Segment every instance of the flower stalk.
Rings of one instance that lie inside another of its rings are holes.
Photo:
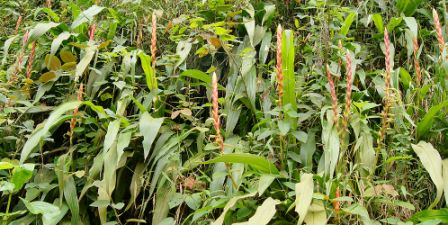
[[[278,106],[280,107],[282,106],[283,88],[283,80],[282,61],[282,27],[279,25],[277,28],[277,40],[276,59],[276,78],[277,82],[278,102]]]
[[[70,139],[70,145],[72,145],[72,141],[74,130],[76,126],[77,119],[77,115],[79,110],[79,107],[76,107],[73,112],[73,117],[71,118],[70,125],[70,131],[69,135]],[[83,83],[81,83],[79,89],[78,88],[77,99],[78,101],[82,101],[83,91]]]
[[[433,17],[435,29],[437,34],[437,38],[439,45],[440,55],[442,56],[444,51],[445,45],[445,43],[442,32],[442,29],[439,18],[437,11],[434,8],[433,10]]]
[[[156,60],[157,42],[157,36],[156,32],[157,24],[157,18],[155,14],[154,12],[152,15],[152,29],[151,46],[151,52],[152,66],[154,70],[156,64]]]
[[[413,40],[413,50],[414,64],[416,76],[416,83],[419,88],[422,82],[421,70],[417,54],[418,54],[418,52],[419,46],[418,41],[416,37],[414,37]]]
[[[213,73],[212,80],[212,114],[214,125],[216,132],[215,140],[218,145],[220,149],[220,153],[223,154],[224,152],[224,147],[223,140],[220,129],[220,122],[218,110],[218,83],[216,73]]]
[[[348,127],[350,112],[351,102],[352,82],[352,62],[350,53],[347,50],[346,55],[346,76],[347,74],[346,81],[346,88],[345,105],[345,109],[343,115],[342,127],[342,131],[344,131],[348,132]]]
[[[12,75],[9,82],[12,83],[16,82],[17,80],[17,74],[20,72],[26,48],[26,43],[27,45],[29,35],[29,31],[26,31],[23,37],[22,42],[22,47],[17,59],[17,62]]]
[[[384,34],[385,56],[386,73],[385,76],[385,86],[384,90],[385,92],[384,103],[384,107],[382,115],[382,126],[379,133],[379,137],[378,146],[382,146],[385,139],[386,131],[389,125],[388,122],[388,116],[390,108],[391,101],[390,96],[390,90],[391,72],[392,68],[391,67],[390,44],[389,35],[387,29],[385,29]]]
[[[23,19],[24,18],[20,15],[16,23],[15,31],[15,35],[17,35],[19,31],[19,29]]]
[[[89,41],[91,41],[91,43],[94,39],[95,34],[96,30],[96,25],[95,23],[91,25],[89,29]]]

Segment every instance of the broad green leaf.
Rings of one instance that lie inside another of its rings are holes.
[[[316,136],[315,138],[316,131],[313,129],[309,131],[306,137],[306,142],[300,146],[300,158],[305,167],[307,167],[310,171],[313,165],[313,156],[316,150]]]
[[[372,19],[374,23],[374,24],[377,29],[379,33],[383,33],[384,31],[384,27],[383,20],[380,14],[377,13],[372,15]]]
[[[154,118],[147,112],[146,112],[142,114],[142,115],[139,122],[139,129],[144,138],[142,144],[143,144],[144,152],[144,158],[146,159],[148,156],[150,152],[152,144],[154,141],[164,120],[164,118]]]
[[[130,199],[127,206],[126,205],[125,211],[127,211],[134,203],[136,201],[144,182],[143,174],[145,170],[145,164],[143,163],[138,163],[133,171],[133,173],[131,183],[129,188],[130,194]]]
[[[60,212],[61,214],[60,208],[52,204],[46,202],[40,201],[36,201],[30,202],[25,199],[21,198],[20,198],[26,207],[30,212],[31,213],[35,215],[41,214],[42,215],[42,219],[43,225],[47,225],[54,224],[55,219],[59,218]]]
[[[34,13],[35,18],[36,17],[38,13],[42,11],[43,12],[47,14],[54,22],[59,22],[60,20],[60,18],[57,13],[55,13],[52,9],[48,8],[41,8],[37,9]]]
[[[23,163],[27,159],[29,155],[35,148],[39,146],[41,142],[48,133],[51,128],[61,123],[61,119],[64,120],[67,118],[61,116],[67,112],[71,111],[80,106],[82,102],[77,101],[68,102],[63,104],[58,107],[53,111],[45,122],[43,127],[36,128],[34,131],[25,143],[23,148],[21,152],[20,163]]]
[[[416,21],[414,17],[404,17],[405,22],[408,27],[410,30],[414,38],[417,38],[418,36],[418,26]]]
[[[443,209],[435,210],[425,210],[418,212],[414,215],[412,216],[411,220],[415,221],[415,222],[419,221],[422,222],[434,220],[438,220],[441,222],[436,224],[444,223],[442,224],[448,224],[448,208],[441,208]]]
[[[196,69],[190,69],[185,71],[180,74],[181,77],[188,77],[196,79],[201,81],[207,84],[211,84],[212,80],[211,76],[207,74],[206,73]]]
[[[2,65],[6,63],[7,61],[8,52],[11,45],[19,36],[18,35],[14,35],[16,36],[13,36],[7,39],[4,43],[3,48],[3,52],[4,56],[2,60]]]
[[[387,27],[388,31],[391,32],[398,26],[402,23],[403,19],[403,17],[392,17],[390,21],[389,22],[386,27]]]
[[[416,145],[412,144],[411,146],[419,158],[423,166],[427,171],[436,187],[437,191],[436,197],[433,203],[429,206],[429,210],[435,206],[436,206],[442,196],[443,192],[444,181],[442,175],[442,160],[440,155],[438,151],[429,143],[421,141]]]
[[[254,193],[245,194],[247,195],[236,196],[230,199],[225,206],[222,213],[211,225],[222,225],[224,221],[227,211],[234,207],[235,204],[240,200],[246,198],[254,197],[255,196],[257,192],[252,192]]]
[[[443,166],[442,164],[443,169],[442,174],[444,182],[444,187],[445,203],[448,208],[448,159],[446,159],[442,161]]]
[[[356,17],[356,12],[351,12],[346,18],[343,23],[341,28],[340,33],[341,35],[345,36],[347,35],[351,25]]]
[[[221,162],[228,163],[241,163],[246,164],[259,171],[264,173],[271,174],[279,174],[279,172],[275,166],[275,165],[266,159],[264,157],[245,153],[229,153],[231,154],[227,154],[221,155],[211,160],[209,160],[205,162],[202,163],[204,164],[208,164]]]
[[[84,53],[81,58],[80,62],[77,64],[76,68],[75,77],[75,81],[77,82],[89,65],[93,58],[95,54],[96,50],[95,46],[93,46],[89,45],[86,49],[85,47]]]
[[[262,196],[263,194],[276,178],[277,177],[270,174],[262,174],[259,180],[257,189],[259,196]]]
[[[71,223],[74,224],[80,224],[79,206],[76,188],[76,185],[74,179],[72,175],[64,175],[64,197],[69,208],[71,212]]]
[[[105,134],[103,149],[103,153],[107,153],[112,146],[117,137],[119,131],[120,125],[120,120],[117,119],[109,123],[106,135]]]
[[[176,63],[174,67],[174,69],[178,68],[186,59],[189,54],[192,47],[192,43],[190,41],[186,40],[181,40],[183,41],[179,41],[179,42],[176,49],[176,53],[179,57],[179,59]]]
[[[254,18],[250,18],[244,17],[243,20],[244,25],[246,29],[246,31],[248,35],[250,42],[253,47],[255,46],[254,43],[255,29],[256,25],[255,24],[255,20]]]
[[[45,58],[45,64],[47,68],[47,69],[52,70],[58,70],[61,66],[61,62],[58,57],[57,57],[53,55],[47,54]]]
[[[137,55],[139,56],[141,61],[141,65],[145,74],[146,79],[146,83],[150,91],[151,90],[156,90],[158,87],[157,81],[156,77],[155,72],[152,67],[151,62],[152,62],[151,57],[142,52],[141,53]]]
[[[308,209],[311,203],[314,190],[313,175],[311,174],[303,174],[301,177],[301,181],[295,185],[295,192],[296,196],[295,203],[295,210],[299,215],[298,225],[302,224],[308,211]]]
[[[275,10],[276,6],[273,4],[265,4],[264,6],[265,14],[263,15],[262,24],[263,26],[267,20],[268,21],[271,17],[272,18],[275,12]]]
[[[33,174],[34,166],[33,164],[24,164],[21,166],[17,167],[16,166],[12,172],[11,181],[12,184],[14,184],[14,192],[16,192],[22,189],[23,185],[31,179]]]
[[[448,100],[437,105],[432,106],[429,110],[425,115],[421,121],[417,124],[417,135],[419,138],[423,137],[427,134],[428,134],[438,112],[444,108],[448,106]]]
[[[266,63],[267,58],[269,53],[272,37],[272,33],[271,32],[267,32],[264,36],[261,43],[259,53],[259,63],[263,64]]]
[[[276,205],[280,203],[279,201],[269,197],[257,208],[255,213],[247,222],[237,223],[232,224],[235,225],[265,225],[269,223],[275,214],[276,212]]]
[[[94,16],[101,12],[104,8],[104,7],[103,7],[95,5],[92,6],[78,15],[74,21],[71,26],[71,29],[74,29],[80,25],[85,22],[92,21]]]
[[[295,54],[294,43],[294,34],[292,30],[285,30],[282,35],[282,68],[284,76],[283,84],[284,88],[283,97],[282,101],[285,106],[289,104],[291,106],[291,110],[295,112],[297,111],[296,85],[294,69],[295,62],[294,58]],[[291,121],[291,127],[294,131],[296,127],[296,123]]]
[[[50,22],[48,23],[38,23],[30,32],[28,42],[34,41],[35,40],[47,32],[51,29],[58,26],[60,24],[58,23]]]
[[[253,109],[255,109],[256,91],[256,87],[257,89],[256,83],[257,73],[255,65],[255,54],[256,54],[255,50],[251,47],[250,47],[246,49],[248,51],[242,56],[242,60],[241,73],[245,87],[247,96],[250,102],[252,110]]]
[[[356,203],[354,204],[353,204],[348,207],[342,209],[344,212],[350,214],[360,216],[363,223],[364,224],[372,224],[372,221],[369,216],[367,209],[363,206],[357,203]]]
[[[406,16],[412,16],[416,11],[420,5],[423,1],[424,0],[396,0],[395,3],[395,5],[399,12],[403,12]]]

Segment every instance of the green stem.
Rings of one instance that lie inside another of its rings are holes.
[[[12,197],[12,193],[10,193],[8,197],[8,201],[6,211],[4,216],[3,219],[2,225],[7,225],[7,221],[9,217],[9,213],[10,205]]]

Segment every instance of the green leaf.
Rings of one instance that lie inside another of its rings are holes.
[[[414,38],[417,38],[418,34],[418,26],[416,21],[414,17],[404,17],[405,22],[408,27],[410,30]]]
[[[103,153],[107,153],[112,146],[118,134],[120,126],[120,120],[117,119],[109,123],[107,132],[104,139],[103,152]]]
[[[322,200],[314,200],[310,207],[309,207],[307,215],[305,216],[305,220],[304,220],[307,225],[325,225],[327,224],[327,220],[326,211],[323,203]]]
[[[95,46],[91,45],[89,45],[86,49],[85,47],[84,53],[79,63],[77,64],[75,74],[75,81],[77,82],[89,65],[93,58],[95,54],[96,50]]]
[[[14,184],[14,192],[16,192],[22,189],[23,185],[31,179],[33,174],[34,166],[33,164],[25,164],[19,167],[15,167],[13,171],[12,170],[11,183]]]
[[[59,22],[60,20],[60,18],[52,9],[48,8],[40,8],[35,11],[34,16],[36,17],[38,13],[42,11],[43,12],[47,14],[54,22]]]
[[[210,76],[204,72],[201,71],[196,69],[190,69],[185,71],[180,74],[181,77],[188,77],[196,79],[208,84],[211,84],[212,80],[211,76]]]
[[[294,69],[294,57],[295,53],[294,44],[294,34],[292,30],[285,30],[282,35],[282,62],[283,60],[282,68],[284,76],[283,85],[284,85],[283,104],[284,106],[290,104],[292,111],[296,112],[297,110],[296,85]],[[297,124],[292,122],[291,129],[295,130]]]
[[[428,134],[430,129],[431,128],[434,121],[438,112],[442,110],[444,108],[448,106],[448,100],[437,105],[432,106],[429,110],[425,115],[421,121],[417,124],[417,137],[421,138]]]
[[[311,174],[303,174],[301,177],[301,181],[295,185],[295,192],[296,196],[295,203],[295,211],[299,214],[299,218],[298,225],[302,224],[307,214],[308,209],[311,203],[314,191],[313,175]]]
[[[275,166],[275,165],[263,157],[255,155],[244,153],[229,153],[231,154],[227,154],[221,155],[211,160],[209,160],[205,162],[202,163],[204,164],[208,164],[221,162],[228,163],[241,163],[249,165],[253,168],[261,172],[269,174],[279,174],[279,172]]]
[[[266,63],[267,58],[269,53],[272,37],[272,33],[271,32],[267,32],[264,36],[261,43],[259,53],[259,63],[263,64]]]
[[[14,165],[8,162],[0,162],[0,170],[6,170],[14,168]]]
[[[259,194],[259,196],[262,196],[263,194],[276,178],[277,177],[270,174],[262,174],[260,177],[258,184],[257,190]]]
[[[144,152],[144,158],[146,159],[148,156],[152,145],[164,120],[164,118],[153,118],[148,112],[144,112],[146,113],[143,113],[140,119],[139,126],[140,133],[142,134],[144,138],[142,144],[143,144]]]
[[[255,196],[257,192],[252,192],[254,193],[245,194],[247,195],[236,196],[230,199],[225,206],[222,213],[211,225],[222,225],[224,221],[227,211],[234,207],[234,206],[237,202],[239,200],[246,198],[253,197]]]
[[[419,221],[423,222],[427,221],[436,220],[440,220],[440,223],[447,224],[448,222],[448,208],[441,208],[443,209],[435,210],[424,210],[415,214],[416,215],[412,216],[411,220],[416,222]]]
[[[374,24],[377,29],[379,33],[383,33],[384,31],[384,27],[383,20],[380,14],[377,13],[372,15],[372,19],[374,23]]]
[[[68,32],[64,32],[60,34],[59,33],[58,37],[53,39],[51,46],[51,50],[50,54],[55,55],[57,51],[62,43],[64,41],[70,38],[72,34]]]
[[[340,33],[341,35],[345,36],[347,35],[350,28],[357,14],[355,13],[357,12],[351,12],[346,18],[343,23],[341,28]]]
[[[85,22],[92,21],[94,16],[101,12],[105,7],[97,6],[98,5],[94,5],[92,6],[78,15],[74,21],[71,26],[71,29],[74,29],[80,25]]]
[[[152,62],[151,57],[147,55],[143,52],[137,55],[139,56],[141,61],[141,65],[145,74],[146,78],[146,82],[149,89],[150,90],[156,90],[158,87],[156,76],[152,67],[151,62]]]
[[[275,214],[276,212],[276,205],[280,203],[278,200],[274,200],[273,198],[269,197],[257,208],[255,213],[247,222],[235,223],[232,225],[265,225],[269,223]]]
[[[80,106],[82,102],[78,101],[71,101],[73,102],[68,102],[61,105],[55,109],[44,123],[44,126],[36,128],[28,139],[25,143],[23,148],[21,152],[20,163],[23,163],[28,157],[31,152],[37,147],[38,147],[41,142],[48,133],[50,129],[64,121],[67,117],[62,117],[66,112],[71,111]]]
[[[407,16],[412,16],[416,11],[422,2],[424,0],[396,0],[395,3],[396,3],[396,7],[400,13],[402,12]]]
[[[3,51],[4,56],[2,60],[2,65],[6,64],[7,62],[7,58],[9,49],[11,45],[11,44],[20,36],[16,35],[14,36],[13,36],[9,38],[4,42]]]
[[[74,224],[80,224],[79,206],[77,194],[76,185],[74,179],[72,175],[64,175],[64,197],[71,212],[71,223]]]
[[[348,214],[356,215],[361,217],[361,221],[365,224],[372,224],[372,222],[369,216],[367,209],[363,206],[359,204],[355,203],[346,208],[341,209]]]
[[[54,224],[55,219],[58,219],[61,212],[60,208],[52,204],[46,202],[40,201],[36,201],[30,202],[25,199],[21,198],[20,198],[26,207],[30,212],[31,213],[35,215],[41,214],[42,216],[42,221],[44,225],[47,225]]]
[[[423,166],[427,171],[436,187],[437,191],[436,197],[433,203],[429,206],[429,210],[430,209],[437,205],[440,200],[442,196],[443,192],[444,181],[442,175],[442,160],[440,155],[438,151],[429,143],[421,141],[416,145],[412,144],[412,148],[419,158]]]
[[[58,23],[50,22],[48,23],[38,23],[30,32],[28,42],[34,41],[35,40],[47,32],[51,29],[58,26],[60,24]]]
[[[402,17],[392,17],[388,24],[387,23],[387,28],[389,32],[391,32],[398,26],[402,23],[403,19]]]

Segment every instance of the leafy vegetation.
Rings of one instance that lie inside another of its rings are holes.
[[[202,1],[104,0],[18,1],[0,0],[0,42],[2,59],[0,69],[0,214],[1,224],[211,224],[216,225],[309,224],[448,224],[448,52],[445,40],[448,34],[448,18],[445,1],[418,0],[372,1],[334,1],[318,0],[268,1],[206,0]]]

